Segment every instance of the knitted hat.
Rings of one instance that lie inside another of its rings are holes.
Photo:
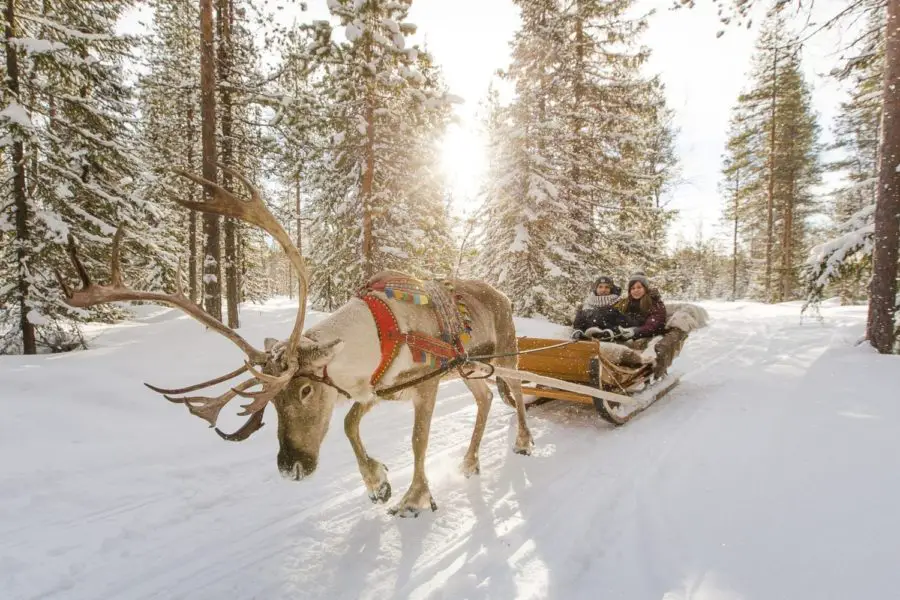
[[[630,276],[628,284],[628,289],[629,293],[635,282],[640,282],[644,288],[648,291],[650,290],[650,285],[649,280],[643,272],[637,272]]]
[[[617,296],[621,295],[621,288],[615,285],[614,281],[611,277],[603,275],[597,278],[594,283],[593,287],[591,289],[592,294],[596,295],[596,289],[598,285],[609,285],[611,292],[611,294]]]

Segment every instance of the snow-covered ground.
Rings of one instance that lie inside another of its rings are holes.
[[[143,380],[172,387],[217,375],[240,364],[241,356],[229,343],[172,310],[146,310],[133,322],[93,330],[93,350],[62,355],[0,359],[0,599],[406,598],[792,599],[896,598],[900,589],[900,361],[853,345],[863,332],[864,308],[824,308],[824,322],[799,319],[799,306],[707,303],[713,324],[690,339],[675,365],[689,372],[678,389],[621,429],[613,429],[586,407],[550,402],[528,413],[537,448],[530,458],[511,453],[516,428],[511,411],[496,398],[482,447],[481,476],[466,480],[457,471],[474,424],[475,406],[462,382],[443,383],[431,435],[428,471],[439,510],[416,519],[399,520],[369,502],[340,422],[348,406],[338,408],[315,475],[299,483],[284,481],[276,471],[275,413],[261,432],[241,444],[224,443],[200,421],[140,385]],[[396,501],[411,480],[411,408],[402,404],[382,404],[364,419],[361,432],[371,455],[388,464]],[[244,335],[257,344],[267,335],[287,336],[294,309],[284,300],[244,311]],[[565,333],[561,328],[522,321],[527,333]]]

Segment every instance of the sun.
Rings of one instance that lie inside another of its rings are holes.
[[[477,196],[486,171],[486,140],[472,123],[454,123],[449,127],[441,144],[441,167],[453,197],[454,208],[464,213],[472,212],[478,202]]]

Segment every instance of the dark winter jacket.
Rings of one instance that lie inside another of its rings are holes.
[[[614,329],[620,326],[626,326],[626,321],[623,315],[611,305],[609,306],[592,308],[590,307],[584,307],[578,310],[575,317],[572,329],[584,331],[592,327],[596,327],[602,329]]]
[[[630,295],[623,298],[613,306],[623,317],[627,327],[637,327],[634,338],[640,338],[651,337],[662,334],[665,329],[667,315],[666,308],[657,290],[650,290],[640,301],[632,299]]]
[[[585,332],[588,328],[595,327],[602,329],[613,329],[619,326],[624,326],[625,322],[621,313],[615,309],[613,305],[620,300],[621,288],[614,285],[610,277],[602,277],[597,279],[576,313],[573,324],[573,329]],[[609,283],[612,293],[607,296],[596,296],[596,289],[599,283]]]

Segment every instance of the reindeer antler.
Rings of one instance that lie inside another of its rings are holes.
[[[81,289],[72,291],[57,271],[56,276],[64,292],[66,303],[75,307],[84,308],[109,302],[137,300],[160,303],[176,307],[236,344],[249,357],[244,366],[222,376],[197,384],[177,389],[165,389],[145,384],[172,402],[185,404],[190,412],[215,426],[219,413],[224,406],[236,396],[251,398],[252,402],[244,406],[240,415],[250,415],[245,424],[236,432],[229,434],[215,429],[221,437],[229,441],[242,441],[263,425],[262,418],[265,406],[290,383],[299,368],[298,347],[303,329],[309,278],[305,262],[296,246],[263,202],[259,190],[244,176],[220,164],[221,169],[241,182],[249,192],[250,201],[242,201],[229,191],[217,184],[192,174],[176,169],[177,173],[209,189],[213,196],[212,202],[193,202],[176,199],[179,204],[193,210],[233,217],[258,226],[278,241],[297,273],[300,299],[297,316],[285,351],[288,363],[286,370],[277,376],[267,375],[255,367],[266,364],[269,354],[255,348],[232,329],[223,324],[185,296],[181,282],[181,264],[179,260],[175,294],[169,294],[134,290],[125,286],[122,281],[119,260],[123,228],[119,228],[114,235],[109,285],[94,284],[78,256],[74,238],[69,236],[68,253],[82,283]],[[173,398],[172,396],[202,389],[234,378],[248,371],[253,376],[218,397],[197,397]],[[262,388],[258,391],[247,391],[258,385]]]
[[[248,191],[250,197],[249,201],[241,201],[231,192],[219,185],[196,175],[179,169],[173,170],[178,174],[202,185],[210,191],[213,197],[212,202],[198,202],[175,199],[179,204],[190,209],[232,217],[256,225],[271,235],[279,244],[286,254],[298,277],[299,295],[299,303],[297,316],[289,341],[289,357],[295,356],[301,333],[302,335],[308,293],[309,277],[307,266],[301,254],[287,233],[266,206],[258,189],[243,175],[230,169],[226,165],[218,164],[222,171],[240,181]]]
[[[113,240],[110,285],[99,285],[92,282],[88,273],[78,255],[74,237],[70,234],[68,238],[68,253],[82,282],[81,289],[73,291],[69,288],[57,270],[55,274],[62,287],[66,297],[65,302],[73,307],[87,308],[95,305],[119,301],[144,301],[160,303],[176,307],[236,344],[248,357],[253,365],[266,363],[267,354],[255,348],[233,330],[224,325],[185,296],[181,283],[181,265],[179,264],[176,280],[176,292],[172,294],[132,290],[122,283],[119,259],[123,227],[119,226]]]

